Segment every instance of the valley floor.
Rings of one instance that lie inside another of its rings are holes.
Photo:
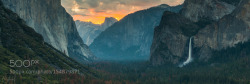
[[[108,61],[102,62],[98,62],[88,65],[92,68],[96,70],[102,74],[100,78],[98,79],[92,80],[91,83],[112,84],[250,84],[250,67],[249,63],[248,58],[243,58],[238,60],[233,63],[213,63],[208,65],[195,63],[192,63],[182,68],[180,68],[176,66],[167,65],[157,66],[152,66],[146,61],[134,62],[136,61],[118,62],[114,62]],[[237,65],[233,64],[237,62]]]

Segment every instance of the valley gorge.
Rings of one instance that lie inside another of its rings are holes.
[[[93,24],[92,22],[88,22],[78,21],[80,20],[75,21],[76,25],[76,27],[79,33],[85,44],[89,46],[98,35],[112,25],[116,22],[118,21],[115,18],[111,17],[106,17],[104,23],[100,24]]]
[[[90,48],[100,60],[145,60],[149,59],[150,45],[152,44],[153,34],[153,30],[155,26],[159,25],[160,20],[162,15],[164,11],[169,10],[167,11],[178,12],[182,7],[182,5],[174,6],[172,7],[165,4],[164,4],[157,6],[149,8],[149,9],[138,11],[134,13],[128,15],[119,21],[115,23],[100,34],[93,42],[90,46]]]

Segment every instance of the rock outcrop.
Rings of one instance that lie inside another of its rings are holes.
[[[195,25],[188,19],[187,19],[179,14],[167,11],[165,12],[164,13],[161,22],[159,26],[155,28],[155,30],[153,42],[151,48],[151,57],[150,61],[154,63],[155,64],[163,64],[166,62],[175,63],[173,64],[179,63],[179,61],[183,56],[185,51],[188,52],[184,49],[186,48],[189,37],[185,35],[184,36],[185,29],[184,31],[184,27],[186,28],[188,24],[190,27],[194,27],[197,25]]]
[[[101,25],[97,24],[93,24],[92,22],[86,22],[78,21],[80,20],[75,21],[77,29],[82,39],[86,45],[90,45],[97,36],[102,32],[112,25],[116,22],[118,21],[114,18],[110,17],[106,17],[104,23],[100,24]]]
[[[202,18],[208,18],[213,20],[217,20],[216,21],[223,17],[223,16],[231,13],[235,8],[235,6],[224,2],[222,2],[219,0],[185,0],[183,9],[181,10],[181,14],[191,20],[195,22],[197,22]]]
[[[163,5],[158,6],[143,10],[130,14],[126,16],[121,20],[117,22],[110,27],[108,28],[99,35],[90,46],[90,48],[95,54],[95,55],[101,59],[108,60],[135,60],[139,59],[141,60],[145,60],[149,58],[150,46],[152,44],[153,34],[153,30],[155,26],[159,25],[161,17],[164,11],[169,10],[167,11],[177,12],[183,7],[181,6],[172,7],[163,4]]]
[[[182,10],[179,14],[167,12],[165,12],[162,18],[161,24],[155,28],[154,40],[151,49],[151,56],[150,61],[151,59],[152,64],[156,65],[167,64],[177,64],[181,62],[187,58],[188,39],[192,36],[194,37],[193,45],[194,49],[193,55],[195,60],[205,62],[209,60],[213,55],[213,51],[220,51],[220,50],[234,47],[236,44],[248,42],[250,37],[250,24],[249,15],[250,17],[249,10],[249,0],[241,0],[237,2],[232,3],[224,2],[224,0],[205,0],[201,1],[197,0],[185,0],[184,6]]]
[[[57,49],[70,57],[74,58],[81,62],[84,60],[92,59],[95,57],[94,56],[88,48],[88,46],[84,44],[79,35],[75,26],[75,24],[72,18],[65,10],[61,5],[61,1],[59,0],[45,0],[47,1],[41,0],[2,0],[3,3],[5,7],[13,11],[19,15],[26,23],[29,26],[33,28],[37,32],[42,35],[45,41],[46,42],[50,44]]]
[[[212,55],[208,54],[211,52],[208,50],[217,50],[226,49],[231,47],[235,47],[236,44],[248,42],[250,38],[250,18],[249,20],[250,12],[250,5],[248,0],[248,2],[243,0],[240,6],[233,11],[234,12],[230,14],[225,16],[219,20],[219,21],[212,24],[199,31],[195,36],[194,41],[195,47],[197,47],[201,48],[200,52],[203,52],[198,54],[199,55],[199,59],[206,59],[210,57]]]

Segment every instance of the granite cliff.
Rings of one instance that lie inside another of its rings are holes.
[[[167,64],[178,64],[182,62],[187,59],[188,45],[188,39],[193,36],[193,47],[194,52],[192,52],[195,60],[198,61],[205,62],[209,60],[215,54],[212,52],[217,51],[226,50],[227,48],[231,48],[238,44],[244,43],[249,41],[250,34],[249,33],[249,0],[242,0],[234,2],[229,3],[224,0],[206,0],[202,1],[196,0],[186,0],[183,8],[180,13],[165,12],[162,18],[161,22],[159,26],[155,28],[154,38],[153,43],[151,47],[151,56],[150,61],[151,59],[152,64],[156,65]]]
[[[25,21],[21,19],[18,15],[10,10],[5,8],[0,0],[0,55],[0,76],[3,77],[10,77],[11,72],[9,71],[14,70],[15,71],[36,70],[40,70],[42,71],[43,69],[47,70],[64,69],[73,70],[77,69],[85,77],[91,77],[95,75],[90,69],[83,65],[70,58],[47,43],[46,43],[41,35],[35,32],[35,30],[25,24]],[[14,80],[14,83],[27,83],[42,82],[37,79],[40,77],[40,80],[45,80],[49,79],[54,81],[49,81],[46,83],[55,83],[55,80],[58,84],[58,80],[54,79],[59,76],[52,76],[48,77],[48,76],[44,74],[40,74],[37,76],[32,75],[34,74],[15,74],[15,76],[22,76],[22,81],[19,79]],[[18,60],[22,61],[27,60],[25,64],[28,67],[24,67],[24,64],[19,67],[11,67],[10,59],[11,60]],[[11,80],[3,79],[1,79],[0,83],[13,83]],[[27,64],[27,61],[31,61],[32,60],[38,60],[38,64]]]
[[[73,58],[81,62],[84,60],[94,59],[94,56],[88,48],[88,46],[84,44],[80,37],[78,33],[74,22],[72,18],[65,10],[61,5],[61,1],[59,0],[45,0],[47,1],[41,0],[2,0],[3,3],[5,7],[13,11],[19,15],[25,22],[26,24],[32,28],[38,33],[42,35],[45,41],[60,51]]]
[[[225,15],[230,14],[235,8],[235,6],[231,4],[224,2],[221,0],[185,0],[183,9],[182,9],[180,13],[187,18],[195,22],[196,22],[203,18],[208,18],[212,20],[217,20],[221,18]]]
[[[250,4],[249,6],[250,1],[248,0],[242,0],[241,4],[230,14],[228,15],[226,15],[216,22],[212,24],[207,26],[203,29],[198,32],[195,36],[194,41],[194,47],[196,47],[200,48],[200,50],[198,54],[197,54],[201,60],[206,59],[211,57],[211,53],[210,55],[211,50],[219,50],[226,49],[231,47],[235,47],[236,44],[244,43],[249,41],[250,35],[250,22],[249,18],[250,14]]]
[[[161,22],[159,26],[155,28],[155,30],[153,42],[151,48],[151,56],[150,60],[155,64],[163,64],[166,62],[175,63],[173,64],[179,63],[179,61],[184,54],[185,50],[186,52],[188,51],[184,49],[188,48],[187,47],[189,37],[183,33],[185,28],[193,28],[198,27],[188,19],[183,16],[182,16],[179,14],[167,11],[165,12],[164,13]]]

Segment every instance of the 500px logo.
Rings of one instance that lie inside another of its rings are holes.
[[[39,64],[39,60],[10,60],[10,67],[28,67]]]

